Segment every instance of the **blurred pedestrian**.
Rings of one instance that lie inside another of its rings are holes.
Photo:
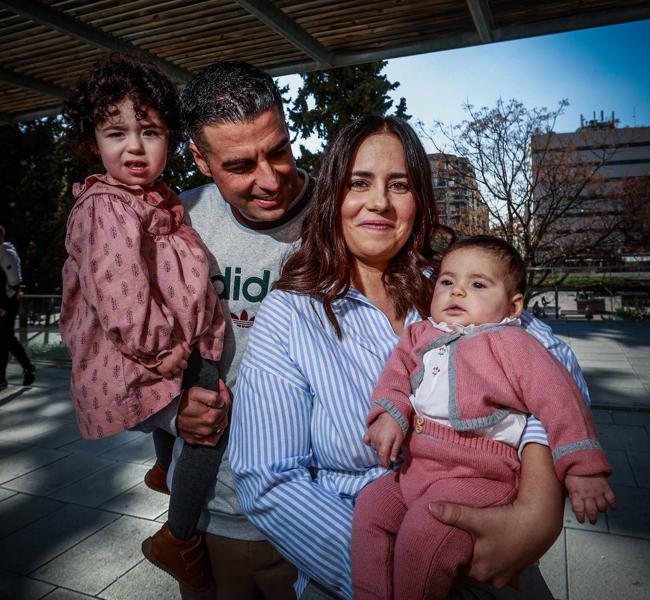
[[[23,385],[27,386],[33,384],[35,368],[29,359],[22,345],[14,334],[15,320],[18,313],[22,280],[20,259],[14,245],[5,240],[5,229],[0,224],[0,377],[0,390],[7,388],[6,369],[10,352],[15,357],[23,369]]]

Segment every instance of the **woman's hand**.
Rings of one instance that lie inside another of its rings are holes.
[[[517,498],[512,504],[498,507],[474,508],[453,504],[431,504],[429,508],[434,516],[441,521],[468,531],[474,539],[474,552],[473,557],[464,574],[471,579],[501,588],[509,584],[517,588],[519,584],[519,574],[527,567],[540,558],[553,543],[562,530],[564,498],[563,489],[555,474],[549,448],[536,444],[527,444],[523,451],[520,488]]]
[[[390,463],[396,461],[404,436],[402,429],[395,419],[388,413],[384,412],[378,416],[368,429],[363,439],[366,444],[374,449],[378,455],[382,466],[388,468]]]
[[[215,446],[228,426],[228,415],[231,403],[231,395],[223,381],[218,380],[219,391],[215,392],[201,387],[193,387],[183,393],[181,399],[176,420],[176,426],[178,434],[185,442],[195,445]]]

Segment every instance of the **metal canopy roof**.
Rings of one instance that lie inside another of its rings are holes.
[[[103,53],[115,50],[142,55],[156,62],[180,85],[209,64],[219,60],[246,60],[275,75],[287,74],[462,47],[650,18],[649,0],[527,0],[404,0],[382,1],[352,0],[202,0],[189,2],[178,0],[51,0],[0,0],[0,121],[13,122],[58,113],[66,93]]]

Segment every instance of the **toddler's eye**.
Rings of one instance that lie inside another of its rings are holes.
[[[150,137],[156,137],[159,135],[157,131],[155,130],[146,130],[143,132],[145,136]]]
[[[487,287],[484,283],[479,281],[476,281],[472,283],[472,286],[475,288],[482,289]]]
[[[449,286],[453,285],[453,281],[452,280],[445,278],[443,278],[438,280],[438,283],[443,286]]]

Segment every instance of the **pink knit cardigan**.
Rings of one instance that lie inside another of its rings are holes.
[[[427,320],[412,324],[404,333],[384,369],[372,396],[372,406],[366,422],[369,426],[382,412],[387,411],[396,419],[405,433],[414,411],[408,396],[420,385],[424,374],[423,355],[430,350],[449,343],[449,417],[451,427],[458,431],[471,431],[498,423],[510,409],[535,415],[546,428],[558,477],[562,482],[567,474],[578,475],[611,474],[611,468],[597,439],[590,412],[574,380],[562,365],[536,340],[519,327],[499,325],[469,334],[445,334]]]
[[[63,303],[60,323],[62,337],[72,355],[71,393],[81,433],[86,438],[101,438],[135,426],[163,408],[180,393],[181,378],[163,380],[153,369],[176,340],[184,340],[197,348],[204,358],[218,360],[222,352],[224,321],[217,297],[209,278],[208,254],[198,234],[184,222],[184,210],[175,194],[161,182],[145,192],[141,187],[124,185],[108,176],[94,174],[72,190],[77,199],[68,220],[66,247],[69,256],[63,270]]]

